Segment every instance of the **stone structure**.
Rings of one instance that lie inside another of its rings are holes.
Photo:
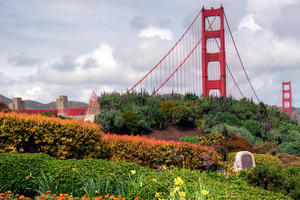
[[[236,153],[234,163],[234,169],[235,171],[239,171],[244,169],[248,169],[249,170],[254,167],[255,167],[255,161],[253,156],[251,152],[247,151],[241,151]]]
[[[100,106],[99,99],[95,92],[93,91],[90,98],[89,102],[89,106],[85,117],[84,121],[88,121],[89,122],[94,123],[96,117],[100,112]]]
[[[20,110],[25,109],[25,102],[21,99],[23,98],[18,97],[14,97],[12,101],[13,102],[9,104],[9,109],[14,110]]]
[[[56,99],[56,108],[58,112],[58,115],[65,116],[65,117],[68,116],[68,107],[69,109],[68,97],[66,96],[58,96],[60,97]]]

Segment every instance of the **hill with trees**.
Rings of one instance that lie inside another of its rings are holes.
[[[124,95],[115,93],[111,94],[104,94],[100,95],[101,111],[97,117],[96,122],[100,124],[103,131],[107,133],[128,134],[139,134],[167,128],[175,125],[179,127],[193,127],[197,129],[201,137],[219,132],[226,136],[232,133],[249,141],[252,146],[267,146],[271,142],[279,152],[300,155],[300,127],[295,121],[291,121],[286,114],[281,113],[277,107],[269,106],[261,102],[257,104],[250,100],[244,98],[239,100],[234,99],[230,97],[201,97],[191,94],[187,94],[183,96],[173,94],[162,96],[152,96],[145,93],[136,93]]]

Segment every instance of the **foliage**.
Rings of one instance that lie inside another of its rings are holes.
[[[182,142],[197,143],[201,142],[200,141],[200,138],[197,136],[184,136],[186,137],[181,137],[180,140]]]
[[[281,168],[282,162],[278,157],[270,155],[258,154],[253,153],[254,158],[256,166],[261,166],[270,167]],[[236,153],[237,152],[234,152],[227,155],[227,162],[231,165],[233,166],[234,161]]]
[[[101,110],[97,121],[101,126],[102,130],[107,133],[125,134],[125,121],[122,119],[123,113],[131,112],[137,117],[138,121],[134,120],[132,124],[136,133],[147,132],[176,124],[184,127],[196,126],[203,133],[208,133],[223,132],[223,128],[226,127],[228,131],[246,139],[253,145],[258,142],[274,142],[277,146],[280,145],[279,151],[285,153],[290,153],[294,155],[299,155],[299,143],[296,142],[300,140],[300,126],[293,121],[289,120],[288,116],[280,112],[278,108],[269,106],[261,102],[257,105],[251,100],[245,98],[238,100],[228,97],[198,97],[193,94],[180,95],[174,94],[159,96],[152,96],[143,92],[141,93],[133,93],[122,95],[116,93],[110,94],[102,94],[100,98]]]
[[[204,199],[228,199],[232,198],[245,200],[274,199],[292,199],[282,194],[264,190],[260,188],[250,186],[242,179],[237,176],[226,176],[222,173],[218,172],[208,173],[195,170],[181,169],[175,168],[171,169],[167,168],[161,172],[157,172],[135,164],[129,163],[89,159],[77,160],[57,160],[43,154],[0,154],[0,172],[1,182],[4,186],[1,191],[11,190],[17,193],[34,195],[37,187],[31,180],[35,180],[39,174],[44,173],[46,177],[53,177],[52,181],[57,185],[57,191],[47,191],[48,199],[70,199],[68,198],[80,199],[77,197],[82,197],[82,199],[93,199],[94,195],[98,194],[96,199],[100,199],[100,196],[113,199],[122,194],[122,198],[127,199],[158,199],[158,194],[160,199],[175,199],[171,192],[178,197],[178,195],[185,196],[186,199],[193,199],[197,200]],[[36,198],[46,199],[46,194],[41,195]],[[32,171],[32,175],[27,179],[26,178]],[[35,159],[33,165],[28,164]],[[83,195],[87,193],[90,195]],[[126,185],[122,184],[126,182]]]
[[[222,132],[226,127],[226,129],[229,133],[233,133],[240,137],[244,138],[252,144],[256,143],[255,142],[255,138],[250,132],[250,131],[243,127],[239,127],[231,126],[227,124],[221,124],[213,127],[213,128],[209,131],[213,133],[218,132]]]
[[[247,140],[236,135],[232,133],[230,133],[229,136],[229,138],[224,138],[226,139],[222,140],[220,144],[225,147],[227,153],[241,151],[248,151],[253,152],[253,149],[251,143],[247,141]]]
[[[5,112],[3,113],[11,112],[11,111],[5,103],[0,101],[0,112]]]
[[[198,142],[202,145],[209,145],[220,144],[225,138],[222,133],[217,132],[215,133],[211,133],[205,134],[205,136],[200,137],[200,142]]]
[[[293,155],[300,156],[300,141],[297,141],[293,142],[289,142],[283,143],[278,146],[279,150],[279,152],[292,154]]]
[[[255,153],[260,154],[266,154],[275,155],[278,151],[277,145],[275,143],[271,142],[258,142],[257,144],[256,142],[253,148],[255,152]]]
[[[161,165],[172,166],[185,167],[193,169],[215,169],[218,165],[221,158],[217,152],[212,148],[203,146],[196,144],[191,144],[179,142],[171,141],[163,141],[137,136],[126,136],[105,134],[102,139],[101,147],[101,151],[99,153],[99,157],[108,159],[112,160],[132,162],[138,163],[138,164],[156,169]]]
[[[64,159],[67,158],[80,158],[93,157],[99,149],[97,144],[101,139],[102,135],[97,125],[73,120],[64,120],[57,118],[48,117],[40,115],[33,115],[13,113],[0,113],[0,152],[43,152],[58,158]]]
[[[125,121],[125,130],[123,130],[125,133],[130,134],[136,133],[138,129],[138,124],[139,120],[138,119],[134,113],[130,111],[126,111],[128,112],[124,112],[122,115]]]
[[[177,106],[177,105],[174,101],[170,100],[166,101],[165,101],[160,104],[159,108],[162,113],[163,113],[166,118],[170,120],[172,119],[172,115],[174,110]]]
[[[280,191],[285,194],[288,194],[295,199],[299,199],[300,198],[299,194],[300,188],[300,176],[299,174],[300,170],[299,166],[298,168],[293,167],[287,168],[284,170],[279,169],[281,168],[269,167],[260,165],[250,170],[250,174],[249,172],[247,176],[247,181],[251,184],[253,185],[262,187],[267,190]]]

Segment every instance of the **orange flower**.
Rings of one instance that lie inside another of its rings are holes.
[[[59,197],[63,197],[65,195],[63,194],[59,194]]]
[[[7,194],[11,194],[13,192],[9,190],[8,192],[7,190]]]
[[[45,192],[50,193],[51,193],[51,190],[49,190]]]
[[[110,196],[108,192],[105,196],[105,198],[108,198]]]
[[[0,195],[0,199],[5,199],[5,197],[1,196]]]
[[[4,196],[6,194],[4,193],[0,193],[1,196]]]
[[[99,200],[103,199],[103,196],[99,196],[101,197],[97,197],[94,199]]]
[[[24,195],[20,195],[19,198],[20,199],[24,199],[25,198]]]
[[[141,197],[137,197],[133,200],[137,200],[141,199]]]

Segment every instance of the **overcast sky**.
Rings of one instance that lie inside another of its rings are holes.
[[[24,99],[31,99],[46,103],[54,100],[61,94],[67,95],[69,99],[87,102],[93,89],[98,94],[104,91],[124,91],[135,83],[148,70],[156,64],[163,55],[177,40],[181,36],[203,5],[208,8],[223,5],[247,71],[254,87],[262,101],[272,105],[276,102],[281,86],[282,81],[292,81],[293,97],[296,106],[300,107],[300,0],[169,0],[0,0],[0,94],[10,97],[20,96]]]

